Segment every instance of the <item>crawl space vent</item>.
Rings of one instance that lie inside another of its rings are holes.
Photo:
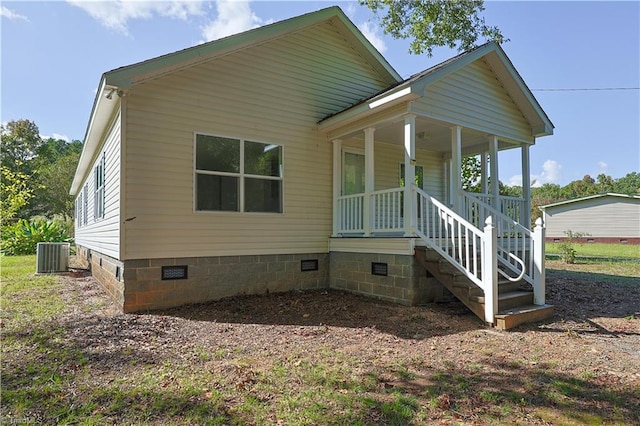
[[[182,265],[180,266],[162,266],[162,280],[167,280],[188,279],[188,265]]]

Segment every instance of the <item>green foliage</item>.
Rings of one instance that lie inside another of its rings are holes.
[[[34,197],[33,188],[29,186],[30,176],[18,171],[15,171],[3,165],[0,168],[0,219],[3,225],[13,220],[21,209],[28,204],[30,199]]]
[[[562,242],[558,244],[558,248],[560,252],[560,256],[564,263],[571,264],[575,263],[576,251],[574,246],[577,239],[588,235],[587,233],[575,232],[569,230],[565,231],[566,238]]]
[[[64,225],[56,222],[39,219],[31,221],[21,219],[17,222],[7,226],[3,229],[2,238],[2,253],[6,255],[23,255],[36,253],[37,242],[65,242],[70,240],[70,237],[66,230]]]
[[[2,165],[10,169],[15,172],[31,173],[30,160],[34,158],[39,148],[42,144],[42,140],[39,134],[39,130],[36,124],[29,120],[21,119],[19,120],[12,120],[5,124],[0,126],[0,143],[2,151]]]
[[[2,222],[16,218],[29,218],[37,215],[52,216],[58,214],[73,216],[73,200],[68,194],[83,144],[79,141],[68,142],[60,139],[50,138],[44,140],[40,137],[38,126],[30,120],[22,119],[10,121],[0,128],[2,155]]]
[[[463,190],[472,192],[476,189],[480,190],[479,183],[482,175],[481,162],[479,156],[470,156],[462,158],[461,165],[461,185]]]
[[[480,0],[425,0],[421,1],[401,0],[360,0],[360,3],[372,10],[379,18],[384,32],[391,35],[395,38],[412,39],[410,46],[410,53],[421,54],[426,52],[428,56],[432,56],[433,48],[445,46],[452,48],[456,48],[460,51],[468,50],[478,45],[478,41],[490,40],[500,43],[507,41],[497,27],[486,26],[484,18],[478,15],[484,10],[484,2]]]
[[[640,260],[640,245],[628,244],[594,243],[584,243],[580,242],[575,244],[575,249],[583,256],[594,258],[617,259],[635,259]],[[562,243],[545,243],[545,252],[548,254],[560,255],[559,245]]]
[[[619,179],[615,183],[615,192],[626,194],[640,194],[640,173],[636,172],[632,172]]]
[[[38,173],[36,179],[35,197],[28,210],[28,216],[39,215],[43,215],[50,216],[58,214],[70,217],[74,215],[74,205],[73,198],[69,194],[69,189],[71,185],[80,154],[77,152],[71,152],[56,159],[55,161],[41,165],[38,169]]]

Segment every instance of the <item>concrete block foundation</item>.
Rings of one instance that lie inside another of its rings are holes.
[[[339,289],[405,305],[417,305],[436,301],[446,296],[448,292],[435,278],[429,276],[411,254],[379,254],[335,251],[328,253],[200,257],[151,259],[121,260],[78,246],[77,257],[87,264],[96,278],[123,312],[132,312],[172,307],[192,303],[199,303],[216,300],[231,296],[329,288]],[[163,268],[174,267],[179,272],[185,271],[187,277],[176,279],[163,277]],[[317,270],[303,270],[314,269],[317,262]]]

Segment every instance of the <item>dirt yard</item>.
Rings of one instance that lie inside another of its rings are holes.
[[[628,278],[619,283],[612,277],[548,270],[547,301],[556,306],[553,320],[502,332],[486,327],[458,301],[410,308],[337,291],[298,292],[236,298],[143,314],[119,314],[94,279],[80,272],[63,276],[62,294],[69,304],[66,312],[50,320],[52,325],[61,329],[60,344],[82,355],[84,361],[74,368],[90,371],[69,384],[69,394],[88,388],[124,387],[122,376],[137,376],[141,367],[156,369],[163,378],[153,385],[178,394],[184,387],[183,372],[190,372],[192,383],[201,383],[197,371],[209,375],[193,398],[200,401],[219,395],[215,406],[222,424],[497,424],[640,424],[640,279]],[[75,405],[96,404],[91,415],[97,423],[187,423],[208,418],[157,409],[147,418],[127,410],[103,409],[112,402],[82,395],[72,398]],[[3,379],[20,367],[19,354],[5,353]],[[33,410],[30,418],[51,420],[51,412]],[[325,407],[318,418],[310,413],[312,403]],[[290,398],[310,393],[306,399],[297,400],[297,407]],[[76,420],[88,421],[78,412]]]

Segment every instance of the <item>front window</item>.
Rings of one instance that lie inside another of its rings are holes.
[[[196,188],[196,211],[222,211],[282,213],[283,148],[279,145],[208,135],[196,134],[195,180]]]

